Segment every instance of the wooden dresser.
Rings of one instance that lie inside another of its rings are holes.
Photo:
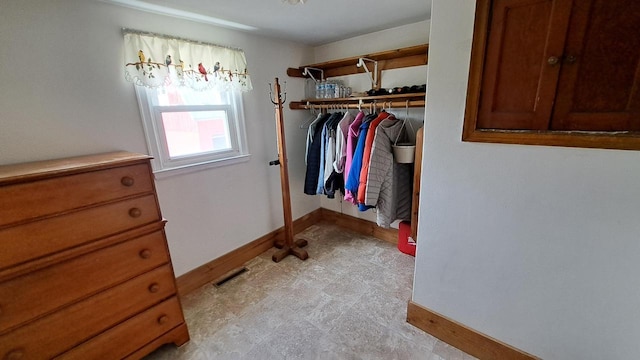
[[[138,359],[165,343],[184,344],[189,338],[176,288],[175,280],[164,231],[165,222],[160,213],[148,156],[124,152],[88,156],[0,167],[0,360],[30,359]]]

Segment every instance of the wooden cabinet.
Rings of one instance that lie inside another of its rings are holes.
[[[640,131],[640,3],[636,0],[597,0],[585,1],[574,0],[564,51],[561,55],[561,70],[558,82],[557,96],[551,123],[551,130],[629,131]]]
[[[476,120],[475,129],[555,131],[632,132],[640,130],[640,3],[634,0],[479,0],[472,58],[468,106],[477,106],[477,112],[467,109],[467,121]]]
[[[164,343],[184,344],[189,338],[179,300],[164,231],[164,224],[158,204],[148,156],[122,152],[0,167],[0,297],[0,359],[98,358],[140,358]]]

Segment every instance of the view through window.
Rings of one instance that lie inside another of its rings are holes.
[[[143,121],[150,151],[154,157],[154,171],[159,172],[196,166],[217,166],[235,162],[248,156],[246,144],[240,93],[235,91],[221,91],[210,89],[199,91],[186,87],[170,85],[159,89],[137,88],[138,96],[143,116]]]

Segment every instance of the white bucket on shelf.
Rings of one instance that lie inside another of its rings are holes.
[[[393,149],[394,159],[396,163],[407,164],[414,163],[415,157],[415,149],[416,147],[414,143],[408,143],[404,142],[398,143],[401,134],[407,123],[408,122],[412,132],[416,133],[415,132],[411,123],[408,119],[409,114],[408,111],[408,102],[407,100],[406,111],[406,115],[403,120],[401,129],[398,134],[392,146]]]
[[[415,159],[415,150],[416,146],[412,144],[407,144],[401,143],[399,144],[394,144],[393,147],[394,158],[397,163],[413,163]]]

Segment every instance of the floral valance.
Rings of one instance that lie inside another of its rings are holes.
[[[245,56],[242,50],[211,44],[175,38],[167,36],[127,30],[123,30],[125,45],[125,75],[126,79],[138,85],[156,88],[173,83],[182,86],[187,86],[197,90],[201,90],[214,87],[219,88],[230,88],[247,91],[252,89]]]

